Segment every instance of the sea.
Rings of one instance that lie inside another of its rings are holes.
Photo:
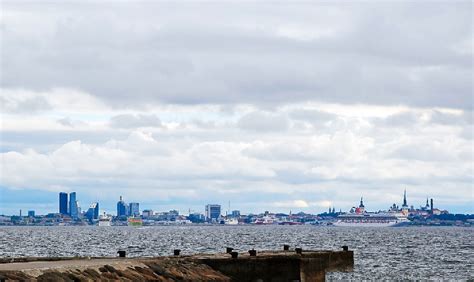
[[[305,226],[243,226],[177,226],[131,227],[67,226],[41,227],[0,227],[0,257],[31,257],[116,256],[118,250],[127,250],[127,256],[138,257],[171,255],[174,249],[181,249],[183,254],[211,253],[224,252],[227,246],[243,252],[253,248],[257,250],[281,250],[284,244],[309,250],[340,250],[342,245],[347,245],[354,253],[354,269],[350,272],[331,272],[326,274],[326,280],[474,280],[474,228],[447,227],[352,228]]]

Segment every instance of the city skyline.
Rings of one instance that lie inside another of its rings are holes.
[[[370,209],[383,209],[400,199],[400,191],[408,190],[410,202],[422,205],[426,197],[437,199],[436,204],[453,212],[474,213],[472,38],[472,2],[385,2],[297,3],[243,2],[223,3],[165,2],[53,1],[45,3],[6,0],[2,2],[1,44],[2,50],[0,168],[0,213],[18,213],[18,209],[42,211],[55,210],[58,192],[78,192],[83,210],[92,202],[100,202],[102,209],[115,211],[115,194],[155,209],[202,210],[206,203],[226,203],[248,212],[266,210],[319,212],[333,206],[347,210],[363,195]]]
[[[172,210],[176,210],[181,214],[189,214],[198,213],[203,215],[207,218],[215,218],[216,211],[210,211],[215,207],[219,209],[218,213],[222,215],[231,214],[236,211],[243,214],[258,214],[263,212],[284,213],[294,213],[303,212],[313,214],[317,214],[325,212],[332,209],[334,214],[336,207],[334,205],[326,207],[326,210],[310,210],[303,208],[288,211],[265,209],[252,211],[242,210],[237,206],[231,206],[229,201],[226,205],[219,203],[214,204],[206,203],[204,209],[200,210],[199,208],[195,209],[188,208],[184,210],[169,206],[161,206],[161,209],[156,206],[139,203],[134,201],[128,202],[121,195],[115,205],[115,211],[112,209],[99,209],[99,201],[91,202],[88,208],[83,209],[79,206],[75,207],[79,209],[79,214],[75,215],[71,214],[70,209],[64,210],[64,206],[65,202],[68,208],[75,202],[77,206],[79,201],[76,197],[77,193],[75,192],[68,193],[60,192],[56,206],[57,211],[46,211],[40,210],[40,212],[31,208],[27,209],[28,213],[33,212],[40,215],[53,214],[59,214],[71,216],[73,218],[78,218],[81,216],[85,216],[92,211],[96,216],[93,218],[97,219],[99,213],[104,213],[117,216],[136,216],[141,215],[142,211],[165,212]],[[370,211],[382,211],[397,208],[416,209],[429,207],[433,210],[433,198],[426,197],[426,206],[424,203],[413,203],[407,200],[407,192],[404,190],[402,199],[382,208],[374,208],[382,203],[375,203]],[[338,207],[337,211],[346,212],[353,210],[359,205],[354,203],[347,209]],[[25,210],[21,209],[9,214],[0,212],[0,215],[15,215]],[[362,203],[364,197],[360,197],[360,206],[364,207]],[[444,210],[449,210],[444,207],[435,207]],[[454,214],[458,213],[463,214],[463,212],[453,211]],[[71,193],[73,196],[73,203],[70,197]],[[108,199],[108,201],[113,201],[113,199]]]

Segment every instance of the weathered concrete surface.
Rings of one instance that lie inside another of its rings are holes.
[[[8,260],[0,260],[0,280],[37,281],[108,281],[112,280],[131,281],[272,281],[324,281],[326,270],[350,270],[353,265],[353,251],[339,252],[304,252],[300,254],[288,251],[286,252],[262,252],[253,257],[244,252],[236,259],[230,258],[230,254],[202,255],[171,257],[143,258],[95,258],[91,259],[83,258],[50,258],[43,260],[36,258],[22,259],[24,262],[8,262]]]
[[[267,252],[260,253],[255,258],[246,254],[241,255],[236,259],[230,259],[217,256],[205,258],[201,258],[202,262],[227,275],[234,281],[270,281],[274,282],[285,281],[324,281],[326,272],[330,270],[351,270],[353,266],[353,251],[342,252],[322,251],[318,252],[314,251],[309,251],[298,254],[290,251],[284,252]]]

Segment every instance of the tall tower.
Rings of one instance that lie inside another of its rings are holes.
[[[403,203],[402,207],[404,207],[408,208],[406,196],[406,188],[404,191]]]
[[[59,195],[59,213],[63,215],[64,215],[68,214],[68,194],[64,192],[60,192]]]

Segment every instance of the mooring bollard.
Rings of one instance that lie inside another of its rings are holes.
[[[182,250],[178,249],[175,249],[174,252],[174,256],[179,256],[180,255],[180,251]]]
[[[345,246],[342,246],[343,251],[348,251],[348,246],[344,245]]]
[[[116,253],[118,253],[119,257],[126,257],[126,251],[122,250],[120,250]]]
[[[283,249],[284,251],[288,251],[290,247],[290,246],[285,244],[284,246],[283,244]]]
[[[230,247],[227,247],[226,249],[226,253],[231,253],[234,249]]]
[[[248,251],[250,256],[256,256],[257,255],[257,251],[253,249]]]
[[[302,254],[302,250],[303,252],[302,248],[295,248],[296,253],[298,254]]]
[[[239,258],[238,257],[238,252],[233,251],[230,253],[232,258],[235,259]]]

